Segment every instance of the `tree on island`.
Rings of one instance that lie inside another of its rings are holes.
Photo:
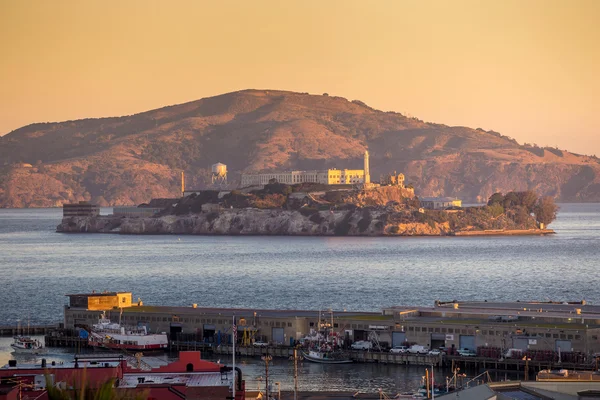
[[[528,191],[521,192],[517,192],[520,201],[520,205],[521,205],[526,208],[529,213],[533,212],[535,206],[537,201],[538,201],[538,197],[536,193],[530,190],[526,190]]]
[[[540,225],[542,229],[556,219],[558,208],[554,201],[553,197],[541,197],[538,201],[533,210],[536,220]]]
[[[502,205],[504,201],[504,197],[502,193],[498,192],[496,193],[494,193],[489,199],[487,204],[488,206],[492,206],[496,204],[498,204]]]

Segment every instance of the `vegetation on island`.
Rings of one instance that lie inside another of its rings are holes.
[[[334,212],[344,212],[343,216],[336,219],[335,223],[326,228],[338,235],[345,235],[351,232],[364,233],[374,229],[384,231],[390,234],[401,234],[403,226],[428,226],[430,231],[442,234],[450,234],[458,232],[481,231],[530,230],[548,226],[556,217],[557,208],[552,198],[546,197],[539,198],[534,191],[496,193],[490,197],[488,203],[482,206],[462,207],[454,207],[444,210],[424,209],[413,192],[397,186],[385,186],[367,190],[347,188],[333,188],[322,185],[303,184],[289,185],[272,182],[262,189],[245,192],[234,190],[220,197],[217,191],[209,191],[191,195],[164,212],[164,214],[184,215],[202,212],[204,203],[214,206],[203,209],[209,213],[206,218],[211,223],[219,217],[219,213],[228,209],[258,209],[296,211],[316,225],[321,225],[326,223],[330,214]]]
[[[505,212],[510,212],[513,216],[516,222],[520,223],[529,218],[533,214],[537,223],[546,226],[555,220],[558,209],[558,207],[555,203],[553,198],[546,196],[538,198],[537,194],[532,191],[514,192],[510,191],[505,196],[501,193],[496,193],[491,196],[487,204],[488,207],[494,208],[496,213],[500,214]]]

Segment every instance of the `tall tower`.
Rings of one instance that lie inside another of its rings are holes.
[[[369,185],[370,181],[369,160],[369,155],[368,150],[366,150],[364,156],[364,183]]]

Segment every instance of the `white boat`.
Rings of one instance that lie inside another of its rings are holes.
[[[342,351],[340,347],[342,343],[341,339],[338,334],[333,330],[334,326],[333,313],[330,309],[331,320],[329,321],[322,319],[322,315],[319,311],[319,318],[317,327],[317,331],[311,330],[310,335],[303,339],[303,344],[308,347],[308,351],[303,351],[303,356],[306,360],[317,363],[328,364],[343,364],[352,363],[353,361],[346,352]]]
[[[14,336],[14,342],[10,344],[14,352],[21,353],[26,353],[37,354],[41,353],[45,351],[45,349],[39,340],[29,337],[25,336]]]
[[[329,364],[344,364],[351,363],[354,361],[346,356],[345,352],[338,351],[333,351],[327,352],[315,350],[310,350],[307,352],[303,352],[303,356],[306,360],[318,363]]]
[[[143,351],[163,350],[168,347],[168,338],[166,333],[154,334],[148,334],[146,326],[136,327],[125,327],[118,323],[113,322],[102,313],[97,324],[92,325],[88,340],[91,347],[98,348],[122,350]]]

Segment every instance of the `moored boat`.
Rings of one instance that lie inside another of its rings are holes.
[[[315,350],[310,350],[307,352],[303,352],[303,356],[306,360],[318,363],[329,364],[345,364],[354,362],[344,352],[338,351],[334,351],[326,352]]]
[[[25,336],[16,336],[13,341],[10,345],[14,352],[23,353],[28,353],[37,354],[41,353],[45,351],[45,349],[39,340],[29,337]]]
[[[97,324],[93,324],[88,340],[91,347],[115,350],[148,351],[154,351],[163,350],[168,347],[168,339],[166,333],[154,334],[150,334],[145,326],[135,327],[125,327],[118,323],[114,323],[102,313]]]

